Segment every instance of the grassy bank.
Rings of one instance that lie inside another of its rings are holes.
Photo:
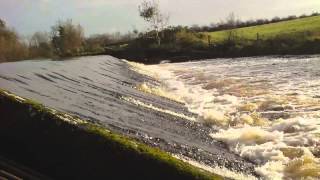
[[[250,56],[273,55],[299,55],[316,54],[320,53],[320,16],[313,16],[304,18],[243,28],[239,28],[214,32],[193,32],[185,28],[180,27],[169,30],[165,30],[163,33],[162,45],[158,46],[149,38],[141,37],[133,41],[123,48],[113,48],[107,50],[106,53],[117,57],[138,60],[144,63],[159,63],[160,60],[169,59],[173,62],[187,61],[189,60],[213,58],[228,57],[241,57]]]
[[[1,90],[0,93],[0,111],[1,117],[0,124],[0,140],[1,144],[0,154],[48,176],[57,179],[143,179],[220,179],[220,177],[194,167],[177,159],[166,153],[158,149],[150,147],[127,137],[111,132],[99,125],[93,124],[60,112],[47,108],[40,104],[22,98]]]
[[[305,33],[304,40],[320,40],[320,16],[313,16],[315,17],[310,17],[281,22],[249,27],[234,29],[235,35],[244,40],[252,41],[256,41],[257,39],[264,40],[269,40],[275,38],[279,36],[285,36],[295,38],[303,37],[300,35]],[[204,32],[205,35],[209,35],[212,39],[212,43],[220,43],[228,39],[229,33],[230,35],[230,30],[224,30],[226,31],[208,32]]]

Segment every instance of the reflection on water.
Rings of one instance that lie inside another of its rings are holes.
[[[320,57],[314,56],[312,57],[280,58],[263,57],[259,58],[220,59],[197,62],[145,66],[139,65],[137,68],[162,82],[166,92],[184,102],[190,111],[198,114],[198,120],[221,128],[220,132],[209,135],[213,138],[222,141],[229,145],[230,150],[256,163],[257,165],[256,172],[269,179],[296,178],[320,178],[320,140]]]

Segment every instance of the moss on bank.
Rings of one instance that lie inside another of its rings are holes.
[[[0,140],[1,144],[0,153],[9,158],[56,179],[142,179],[221,179],[220,177],[185,163],[158,149],[146,145],[121,135],[111,132],[103,127],[57,111],[46,107],[33,101],[24,99],[2,90],[0,90]]]

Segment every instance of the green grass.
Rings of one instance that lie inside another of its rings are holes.
[[[264,40],[271,39],[277,36],[296,37],[303,35],[306,40],[311,40],[320,39],[320,16],[313,16],[315,17],[310,17],[299,19],[274,23],[263,25],[234,29],[238,37],[242,38],[246,40],[257,40],[257,33],[259,33],[260,39]],[[221,42],[227,39],[228,35],[228,29],[223,31],[211,32],[204,32],[204,34],[211,36],[212,42],[217,43]]]

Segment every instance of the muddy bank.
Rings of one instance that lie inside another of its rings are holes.
[[[132,138],[138,141],[171,153],[185,156],[203,164],[213,167],[222,166],[234,171],[249,174],[254,174],[254,164],[228,151],[225,145],[212,139],[209,134],[217,131],[219,129],[212,129],[200,123],[190,121],[178,116],[163,112],[150,108],[140,106],[126,100],[122,97],[128,97],[160,109],[192,117],[193,115],[182,104],[160,97],[142,92],[134,88],[143,82],[158,83],[148,77],[138,74],[130,69],[127,63],[118,59],[108,56],[97,56],[93,57],[88,57],[78,58],[68,61],[59,62],[55,61],[35,61],[0,64],[0,82],[1,88],[8,90],[18,95],[35,100],[47,106],[63,112],[70,113],[88,121],[103,126],[112,131]],[[65,138],[71,135],[69,134],[51,139],[54,141]]]

